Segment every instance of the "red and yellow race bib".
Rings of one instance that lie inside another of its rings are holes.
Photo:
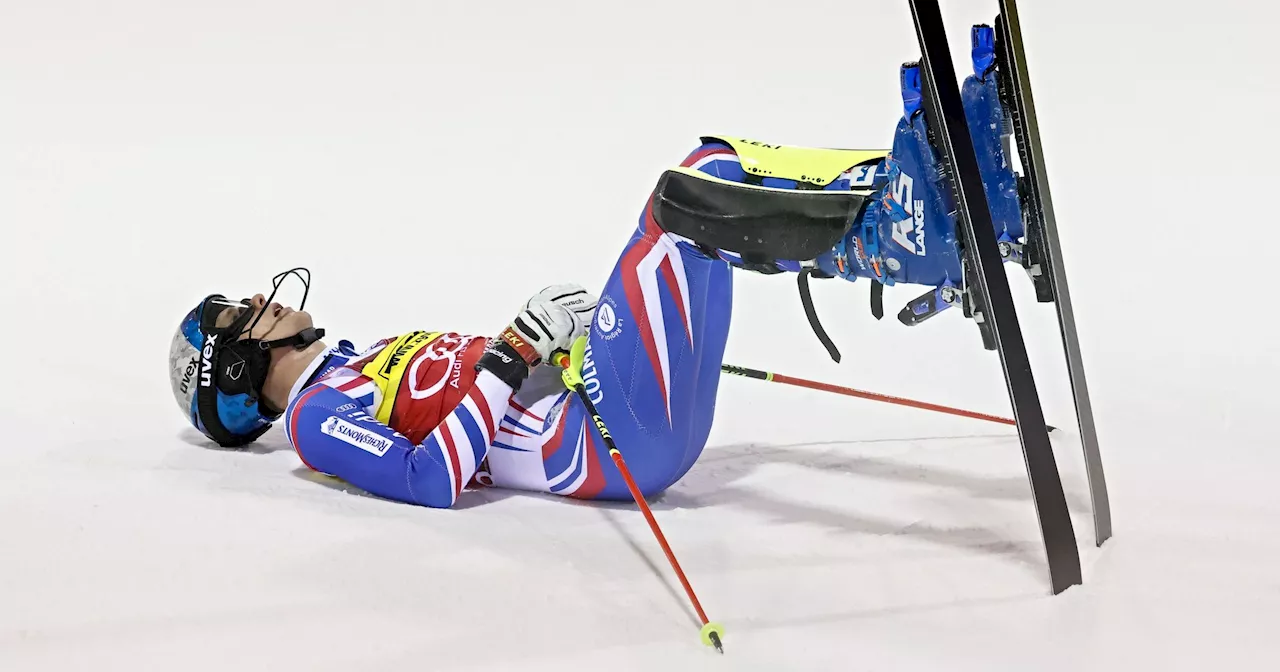
[[[382,391],[382,399],[374,414],[376,418],[416,443],[422,441],[456,406],[474,383],[475,375],[474,366],[483,350],[484,339],[449,333],[416,331],[401,335],[360,368],[361,373],[372,380]]]

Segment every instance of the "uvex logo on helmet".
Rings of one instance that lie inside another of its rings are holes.
[[[189,386],[198,367],[199,356],[192,356],[184,370],[184,374],[181,380],[180,389],[183,394],[190,394]]]
[[[201,382],[201,387],[211,387],[212,383],[212,375],[213,365],[211,360],[218,335],[211,335],[207,338],[202,351]]]

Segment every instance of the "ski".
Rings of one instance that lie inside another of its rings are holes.
[[[973,316],[983,334],[984,345],[999,352],[1016,422],[1047,557],[1053,595],[1082,582],[1079,553],[1071,520],[1025,344],[1011,294],[967,122],[938,0],[909,0],[922,56],[921,69],[926,117],[934,143],[952,187],[959,226],[958,236],[964,252],[965,314]],[[1010,32],[1017,26],[1011,22],[1006,23]]]
[[[1096,545],[1101,546],[1112,534],[1109,499],[1074,316],[1062,256],[1033,99],[1016,0],[999,0],[1000,13],[995,22],[996,62],[1000,85],[1000,97],[1016,144],[1021,165],[1019,195],[1024,207],[1027,240],[1023,263],[1036,287],[1037,299],[1042,302],[1052,301],[1056,306],[1076,411],[1093,511]]]

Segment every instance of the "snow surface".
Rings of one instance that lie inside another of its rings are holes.
[[[698,643],[696,621],[634,508],[499,491],[469,493],[458,510],[438,511],[381,501],[306,472],[276,430],[247,453],[211,450],[174,410],[164,373],[166,345],[182,314],[211,290],[237,296],[264,290],[274,272],[306,264],[316,276],[309,308],[332,335],[362,343],[418,327],[493,333],[529,292],[557,280],[601,284],[656,177],[707,133],[726,132],[786,144],[884,146],[899,110],[896,65],[917,55],[907,4],[832,2],[457,3],[256,1],[91,3],[9,0],[0,5],[0,335],[10,381],[0,399],[0,670],[1142,670],[1275,670],[1280,603],[1275,392],[1280,360],[1267,296],[1277,232],[1265,203],[1277,175],[1272,36],[1277,10],[1264,3],[1024,2],[1029,57],[1115,514],[1115,539],[1096,549],[1077,440],[1069,431],[1055,439],[1083,559],[1085,584],[1053,598],[1017,442],[1008,428],[735,378],[725,380],[715,430],[701,462],[653,507],[711,616],[727,626],[724,658]],[[953,313],[914,330],[869,318],[865,284],[818,283],[814,298],[847,359],[834,366],[807,329],[789,278],[741,277],[727,361],[996,413],[1009,412],[997,357],[981,349],[975,327]],[[1052,311],[1010,270],[1048,418],[1061,427],[1075,424]],[[967,26],[991,18],[990,2],[945,3],[956,59],[965,63]],[[885,299],[894,309],[915,292],[895,287]]]

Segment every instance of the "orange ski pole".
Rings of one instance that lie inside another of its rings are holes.
[[[635,502],[640,509],[685,591],[703,625],[700,635],[704,644],[715,647],[717,651],[723,654],[722,638],[724,630],[722,625],[709,621],[699,601],[635,481],[605,424],[586,391],[581,371],[586,343],[586,337],[580,337],[573,345],[571,353],[557,352],[553,358],[556,364],[564,368],[562,379],[567,387],[576,393],[592,417],[594,424],[605,443]]]
[[[859,398],[904,406],[1002,424],[1016,427],[1016,421],[1009,418],[926,402],[876,393],[852,388],[814,381],[743,367],[728,365],[721,365],[722,372],[734,375],[834,393]],[[1050,425],[1049,430],[1055,429]]]

